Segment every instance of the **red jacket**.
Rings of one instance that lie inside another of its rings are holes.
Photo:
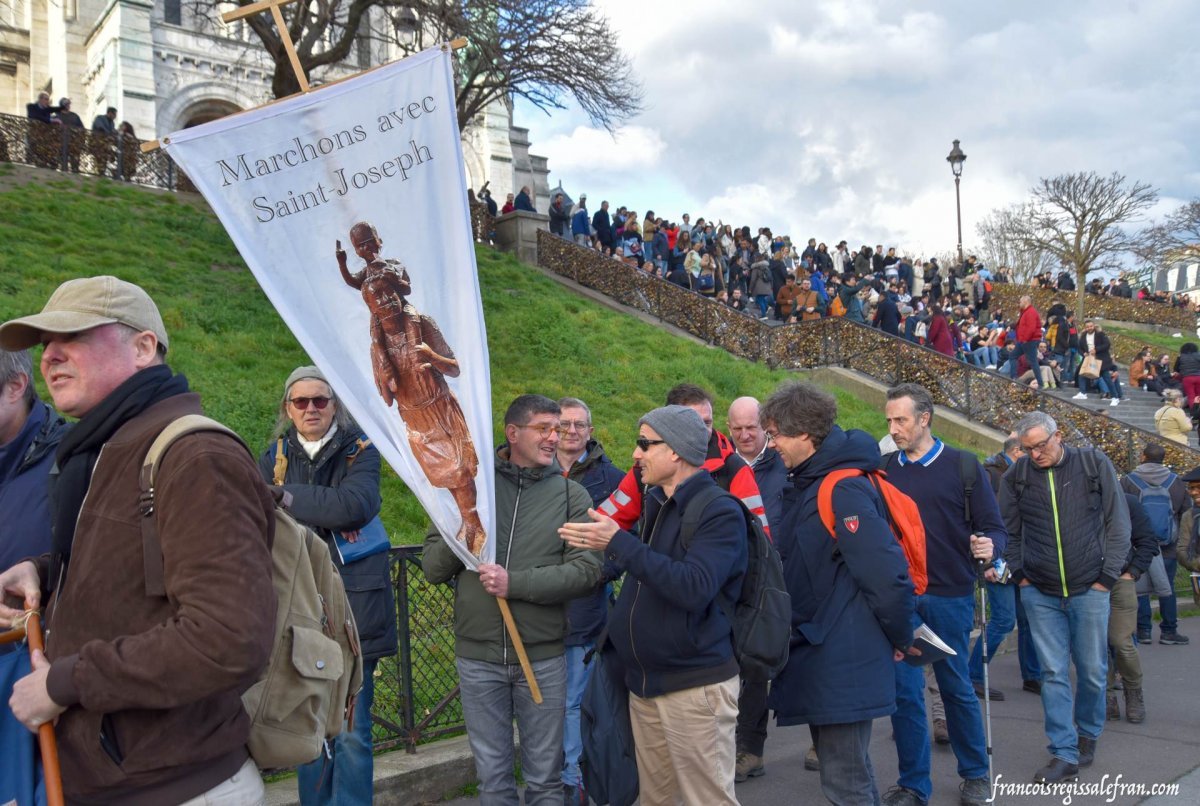
[[[1035,306],[1030,305],[1021,312],[1016,327],[1018,343],[1039,341],[1042,337],[1042,322]]]
[[[752,469],[737,452],[732,442],[724,435],[714,429],[710,438],[707,459],[701,467],[710,473],[721,487],[740,499],[747,508],[760,519],[766,532],[770,534],[762,497]],[[616,490],[597,509],[613,518],[622,529],[630,530],[637,522],[642,512],[642,486],[639,466],[635,465],[625,476]]]

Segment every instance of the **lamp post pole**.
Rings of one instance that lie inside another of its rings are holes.
[[[960,141],[956,139],[953,143],[952,150],[946,159],[951,165],[955,183],[957,224],[957,248],[960,268],[964,265],[961,213],[960,182],[963,164],[968,156],[960,149]]]

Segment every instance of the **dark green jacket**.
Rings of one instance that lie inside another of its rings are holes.
[[[566,546],[556,531],[566,521],[587,521],[591,499],[582,487],[564,477],[556,459],[548,468],[520,468],[508,461],[508,446],[497,451],[495,474],[496,493],[495,508],[496,534],[488,536],[495,541],[495,562],[509,570],[509,606],[530,659],[536,661],[563,655],[567,623],[566,602],[592,590],[600,582],[600,554]],[[436,584],[456,579],[455,610],[456,654],[460,657],[494,663],[514,664],[518,662],[494,597],[484,591],[475,572],[469,572],[433,526],[426,535],[422,565],[428,580]]]

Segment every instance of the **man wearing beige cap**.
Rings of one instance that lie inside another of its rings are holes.
[[[220,795],[228,802],[262,803],[263,785],[245,746],[250,724],[240,696],[262,673],[271,650],[276,602],[270,581],[273,511],[270,495],[249,454],[228,436],[205,431],[180,438],[164,457],[157,474],[154,507],[160,563],[148,562],[139,507],[139,470],[152,441],[173,419],[201,411],[199,397],[163,363],[169,341],[156,305],[141,288],[109,276],[72,280],[58,287],[41,313],[0,324],[0,347],[11,351],[42,344],[41,370],[57,409],[80,420],[58,446],[51,490],[51,553],[22,561],[0,575],[0,626],[6,626],[25,609],[46,605],[46,651],[33,653],[33,672],[16,683],[9,704],[14,715],[31,730],[54,720],[66,798],[75,803],[178,804]]]

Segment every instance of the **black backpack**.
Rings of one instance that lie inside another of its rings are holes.
[[[730,603],[719,596],[718,604],[733,626],[733,649],[744,678],[763,681],[773,679],[786,665],[789,653],[792,615],[790,597],[786,587],[780,555],[766,534],[758,517],[749,511],[741,501],[719,487],[705,487],[685,508],[682,517],[680,540],[686,551],[707,505],[723,495],[736,501],[745,518],[748,553],[748,564],[737,601]]]

